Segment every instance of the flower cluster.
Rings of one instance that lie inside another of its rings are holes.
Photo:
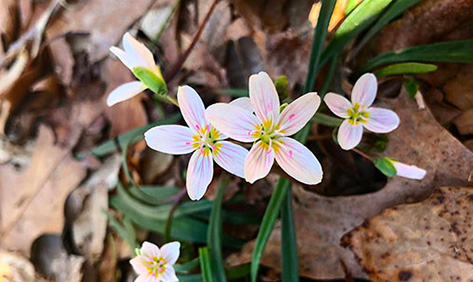
[[[135,282],[171,282],[178,281],[173,265],[175,264],[179,257],[180,251],[180,242],[174,242],[168,243],[159,248],[153,244],[148,242],[144,242],[141,248],[137,251],[138,255],[129,261],[138,276]]]
[[[264,71],[251,76],[249,80],[249,97],[240,98],[228,103],[219,103],[212,105],[206,109],[198,93],[189,86],[178,87],[177,100],[186,125],[163,125],[152,128],[145,133],[145,139],[148,146],[153,149],[168,154],[180,155],[192,153],[187,169],[186,186],[189,197],[193,200],[201,200],[213,178],[213,161],[225,170],[252,183],[267,176],[275,161],[289,175],[301,183],[312,185],[321,182],[323,173],[320,163],[312,152],[298,141],[290,137],[302,129],[316,113],[321,101],[317,93],[307,93],[289,104],[280,105],[278,94],[271,78]],[[338,131],[338,142],[344,150],[353,149],[360,143],[364,128],[377,133],[388,133],[397,128],[400,121],[396,113],[387,109],[372,107],[377,91],[377,81],[374,75],[364,74],[355,84],[351,96],[351,101],[338,94],[328,93],[323,100],[334,114],[344,119]],[[111,51],[132,71],[139,81],[127,83],[114,90],[107,99],[107,103],[111,105],[130,98],[148,88],[156,94],[167,90],[159,68],[155,63],[151,52],[127,33],[123,38],[124,51],[112,46]],[[425,170],[396,162],[391,165],[398,175],[419,180],[425,176]],[[227,140],[229,138],[244,143],[253,143],[249,151],[242,146]]]

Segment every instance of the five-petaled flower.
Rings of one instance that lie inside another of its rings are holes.
[[[370,107],[376,98],[377,90],[377,81],[375,75],[368,73],[360,77],[354,86],[351,96],[351,102],[342,96],[334,93],[329,93],[325,96],[324,100],[327,105],[334,114],[345,119],[339,128],[337,138],[340,145],[344,150],[350,150],[357,146],[361,140],[363,132],[363,127],[373,132],[380,133],[387,133],[392,131],[398,127],[400,120],[396,113],[390,110],[374,107]]]
[[[280,104],[277,92],[271,79],[264,71],[251,76],[249,82],[249,97],[253,110],[232,104],[217,103],[209,107],[206,112],[207,119],[222,133],[240,142],[255,142],[245,160],[244,167],[244,177],[248,182],[253,183],[257,180],[265,177],[270,171],[275,159],[283,170],[297,180],[306,184],[318,184],[322,178],[322,170],[320,164],[312,152],[299,142],[292,138],[287,137],[296,133],[304,127],[308,121],[312,118],[320,104],[320,97],[315,93],[308,93],[299,98],[285,108],[280,113]],[[256,116],[252,113],[254,108]]]
[[[188,86],[179,87],[177,97],[181,112],[185,121],[189,127],[178,125],[163,125],[152,128],[145,133],[145,139],[148,146],[153,149],[164,153],[178,155],[194,152],[190,159],[187,171],[186,186],[189,197],[193,200],[198,200],[202,198],[206,191],[213,177],[213,160],[224,169],[231,173],[243,178],[243,166],[245,158],[248,152],[245,148],[228,141],[222,141],[227,138],[212,126],[205,117],[205,110],[204,105],[200,97],[195,90]]]
[[[117,103],[124,101],[133,97],[140,93],[146,89],[149,89],[156,94],[164,94],[167,90],[160,68],[155,62],[152,54],[150,50],[146,48],[143,44],[139,42],[128,33],[123,36],[122,43],[124,50],[122,50],[116,47],[111,47],[110,51],[120,59],[123,64],[132,71],[132,73],[140,80],[123,84],[112,91],[107,98],[107,105],[112,106]]]
[[[164,245],[160,248],[153,244],[145,241],[142,246],[137,256],[130,260],[130,263],[138,276],[134,282],[171,282],[178,281],[173,265],[175,264],[179,257],[180,251],[180,242],[171,242]]]

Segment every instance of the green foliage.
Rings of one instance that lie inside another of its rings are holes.
[[[299,275],[298,268],[299,268],[297,252],[297,240],[295,230],[295,226],[293,218],[292,203],[291,190],[290,188],[286,190],[286,195],[281,207],[281,218],[282,226],[281,230],[282,236],[282,281],[291,281],[295,282],[299,281]]]
[[[399,52],[390,52],[382,54],[368,61],[361,69],[361,73],[371,70],[379,66],[392,63],[409,61],[428,62],[441,62],[464,63],[473,63],[473,39],[466,40],[451,41],[411,47]]]
[[[169,93],[164,79],[158,66],[158,74],[144,67],[133,67],[132,71],[136,78],[137,78],[145,85],[154,93],[161,96],[165,96]]]
[[[218,88],[217,93],[224,96],[237,97],[248,97],[249,95],[249,93],[247,89],[241,89],[229,88],[227,89],[219,89]]]
[[[173,267],[177,273],[188,273],[193,270],[193,269],[199,265],[199,260],[200,259],[196,258],[184,264],[175,264]]]
[[[413,77],[409,77],[403,81],[403,85],[410,98],[413,99],[420,87],[420,85],[418,81]]]
[[[383,68],[375,72],[375,75],[378,77],[391,75],[410,74],[416,74],[432,72],[437,70],[437,66],[435,65],[429,64],[419,63],[407,62],[409,63],[404,63],[394,64]]]
[[[397,172],[391,160],[391,159],[384,157],[381,157],[373,159],[373,162],[376,168],[382,172],[385,175],[389,177],[393,177],[395,176]]]
[[[312,119],[312,122],[323,125],[331,127],[337,127],[341,125],[343,121],[342,119],[334,117],[321,113],[316,113]]]
[[[209,251],[208,247],[203,247],[199,248],[199,257],[201,268],[201,272],[202,280],[205,282],[211,282],[213,281],[212,274],[212,263],[210,258]]]
[[[110,224],[110,225],[124,241],[128,243],[129,246],[131,251],[135,250],[136,244],[136,236],[135,231],[129,218],[129,217],[124,216],[123,223],[123,225],[118,222],[107,210],[103,210],[103,212],[107,217]],[[133,252],[132,255],[133,257]]]
[[[226,281],[225,272],[223,265],[222,250],[221,242],[222,228],[222,207],[223,197],[228,181],[224,180],[219,186],[216,198],[215,198],[213,203],[209,221],[209,227],[207,233],[207,244],[210,249],[210,257],[212,264],[212,270],[215,281],[224,282]]]
[[[289,84],[287,76],[283,75],[283,76],[278,77],[274,82],[280,101],[284,101],[289,97],[289,93],[287,90],[287,88]]]

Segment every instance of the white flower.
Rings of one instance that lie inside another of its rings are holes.
[[[338,116],[345,119],[338,131],[338,141],[341,147],[345,150],[350,150],[357,146],[361,140],[363,132],[363,127],[373,132],[380,133],[387,133],[392,131],[398,127],[400,120],[396,113],[390,110],[374,107],[370,107],[376,98],[377,88],[377,81],[375,75],[368,73],[360,77],[354,86],[351,97],[351,102],[342,96],[334,93],[329,93],[325,96],[324,101],[333,113]]]
[[[164,245],[160,248],[153,244],[148,242],[144,242],[139,252],[139,255],[129,261],[138,276],[134,282],[169,282],[178,281],[178,279],[173,268],[173,266],[179,258],[180,250],[179,252],[180,242],[171,242]]]
[[[402,177],[412,179],[420,180],[424,178],[426,174],[426,170],[425,170],[414,165],[410,165],[399,162],[391,159],[391,163],[392,163],[396,170],[396,175]]]
[[[165,125],[152,128],[145,133],[145,139],[148,146],[153,149],[164,153],[177,155],[186,154],[193,152],[188,166],[186,184],[188,195],[193,200],[198,200],[202,198],[206,191],[213,177],[213,161],[229,172],[239,177],[243,177],[243,166],[245,158],[248,152],[245,148],[228,141],[223,141],[226,137],[210,125],[205,116],[205,111],[203,103],[201,99],[195,90],[188,86],[179,87],[177,97],[181,112],[185,121],[189,127],[178,125]]]
[[[116,47],[111,47],[110,51],[120,59],[123,64],[130,69],[139,80],[123,84],[112,91],[107,98],[107,105],[112,106],[117,103],[124,101],[133,97],[140,93],[146,89],[149,89],[158,94],[166,88],[166,86],[159,67],[155,62],[152,54],[150,50],[146,48],[143,44],[139,42],[128,33],[123,36],[122,43],[124,50],[122,50]]]
[[[255,142],[245,160],[244,167],[244,175],[246,180],[251,183],[266,176],[269,172],[275,159],[284,171],[299,181],[306,184],[318,184],[322,178],[322,167],[312,152],[299,142],[294,139],[288,137],[298,132],[312,118],[320,104],[320,97],[315,93],[308,93],[299,98],[289,105],[280,113],[280,104],[275,87],[270,77],[264,71],[258,74],[251,76],[249,82],[249,92],[250,98],[229,104],[219,103],[210,106],[206,112],[207,119],[222,133],[240,142]],[[256,116],[252,113],[251,105],[255,112]]]

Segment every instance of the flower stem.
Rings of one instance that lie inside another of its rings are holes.
[[[178,206],[186,194],[186,189],[183,189],[175,196],[174,201],[168,216],[165,227],[164,237],[164,241],[165,243],[169,242],[170,238],[172,221],[173,219],[173,215]]]
[[[373,160],[373,157],[370,156],[364,152],[358,149],[354,148],[352,150],[361,156],[371,161]]]
[[[199,27],[196,33],[193,38],[191,43],[187,49],[177,62],[173,67],[170,72],[165,75],[165,81],[168,83],[173,80],[190,54],[197,42],[205,26],[213,12],[219,0],[214,0],[210,8]]]

